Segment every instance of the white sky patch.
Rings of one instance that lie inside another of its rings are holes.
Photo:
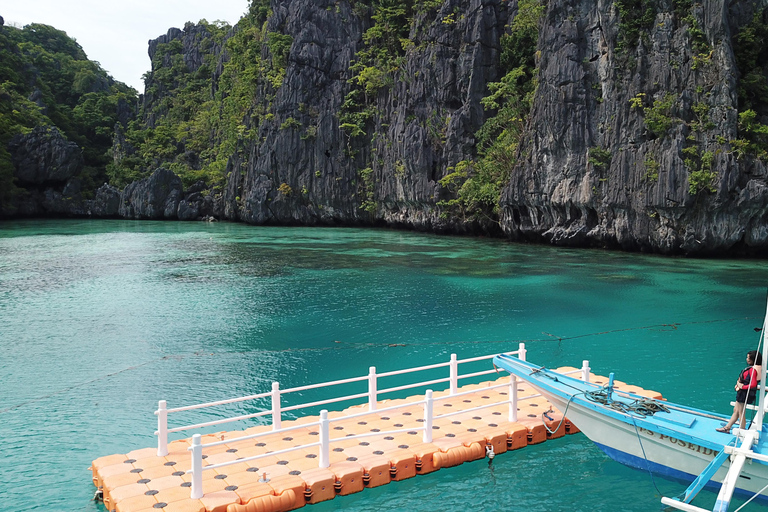
[[[148,41],[166,33],[172,27],[183,29],[185,23],[189,21],[196,23],[202,18],[210,22],[221,20],[233,25],[244,15],[248,7],[248,0],[130,0],[126,1],[106,0],[15,0],[0,7],[0,14],[7,24],[22,26],[32,23],[40,23],[53,26],[77,41],[90,59],[98,62],[115,79],[133,87],[142,94],[144,89],[142,75],[150,69],[150,61],[148,55]]]

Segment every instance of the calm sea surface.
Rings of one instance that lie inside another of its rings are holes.
[[[497,240],[445,237],[381,230],[249,227],[243,224],[111,221],[25,221],[0,224],[0,511],[104,511],[104,506],[91,501],[94,490],[88,469],[93,458],[155,445],[157,400],[166,399],[171,407],[264,392],[277,380],[283,388],[364,375],[372,365],[380,372],[447,361],[452,352],[463,358],[516,349],[521,340],[527,344],[529,360],[547,366],[578,365],[587,358],[595,372],[661,392],[670,400],[725,413],[731,412],[732,384],[748,350],[756,348],[768,287],[767,261],[695,260],[512,244]],[[308,512],[404,510],[611,511],[661,511],[660,494],[677,495],[686,486],[613,463],[580,434],[498,456],[491,467],[482,460],[312,506]],[[252,412],[269,405],[262,401],[186,416],[192,422]],[[697,504],[711,507],[715,494],[703,493]],[[265,420],[259,419],[215,429],[243,428]],[[320,395],[306,391],[299,401],[317,400]],[[768,510],[765,506],[750,504],[744,510]]]

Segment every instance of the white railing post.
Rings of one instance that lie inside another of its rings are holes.
[[[424,424],[423,443],[432,443],[433,409],[433,390],[427,390],[425,395],[424,410]]]
[[[589,361],[587,360],[583,360],[582,373],[582,380],[585,382],[589,382],[591,368],[589,366]]]
[[[159,401],[158,410],[154,413],[157,415],[158,427],[157,436],[158,434],[158,441],[157,456],[164,456],[168,455],[167,440],[168,435],[167,420],[167,403],[164,399]]]
[[[272,416],[273,430],[279,430],[281,427],[281,410],[280,397],[279,382],[273,382],[272,385],[271,399],[272,403]]]
[[[375,366],[369,367],[368,383],[369,391],[368,389],[369,399],[369,411],[375,411],[377,407],[377,379],[376,370]]]
[[[509,413],[508,417],[510,422],[517,422],[517,412],[518,398],[517,381],[516,377],[513,373],[511,376],[510,374],[509,395]]]
[[[191,481],[192,483],[190,497],[192,499],[199,499],[203,497],[202,482],[202,454],[203,448],[201,442],[201,437],[199,433],[192,436],[192,444],[189,449],[191,452],[191,470],[192,476]]]
[[[519,343],[519,345],[518,358],[523,361],[526,361],[526,355],[527,351],[525,348],[525,344],[523,343]]]
[[[450,395],[454,395],[457,393],[458,381],[458,369],[457,354],[451,354],[450,363]]]
[[[319,435],[320,439],[319,454],[319,468],[328,468],[330,465],[329,458],[330,432],[328,416],[328,411],[323,409],[320,413],[319,428],[320,430]]]

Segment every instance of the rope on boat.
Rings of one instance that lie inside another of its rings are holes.
[[[568,401],[561,417],[560,421],[555,429],[551,430],[543,418],[546,417],[551,420],[553,419],[546,416],[548,412],[555,412],[551,409],[542,413],[542,423],[544,424],[545,428],[549,434],[553,435],[559,430],[566,418],[566,414],[570,405],[570,404],[576,395],[571,395]]]
[[[629,403],[618,401],[611,398],[608,393],[607,386],[600,389],[584,393],[586,398],[591,401],[611,408],[617,411],[628,415],[632,417],[634,422],[634,417],[645,418],[660,412],[670,413],[669,408],[653,399],[645,398],[638,398]]]
[[[646,464],[646,468],[651,478],[652,483],[654,487],[658,494],[663,496],[663,493],[659,489],[657,485],[652,471],[650,467],[648,459],[646,454],[644,448],[635,419],[633,416],[631,416],[633,425],[635,429],[636,436],[637,438]]]
[[[568,383],[561,381],[555,376],[548,373],[545,367],[535,369],[532,369],[530,375],[541,373],[545,376],[554,380],[554,381],[580,391],[570,396],[566,409],[575,396],[582,395],[588,400],[613,409],[619,412],[632,416],[643,418],[654,415],[659,412],[669,413],[670,411],[667,406],[655,400],[643,397],[635,399],[629,403],[614,400],[609,393],[608,384],[599,389],[592,391],[583,391],[579,388]],[[565,417],[565,410],[563,413]]]

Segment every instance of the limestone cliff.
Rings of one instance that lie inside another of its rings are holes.
[[[737,90],[740,75],[735,62],[733,37],[761,7],[758,2],[634,2],[648,18],[633,40],[626,40],[632,2],[548,1],[540,26],[537,52],[538,84],[518,155],[500,199],[499,223],[447,215],[437,202],[452,195],[439,183],[459,161],[477,158],[476,134],[488,117],[481,104],[491,82],[499,79],[499,39],[516,13],[516,2],[465,0],[446,1],[437,9],[414,15],[403,63],[393,74],[393,86],[378,91],[366,137],[351,137],[339,128],[339,117],[355,57],[370,21],[343,2],[309,6],[304,1],[277,1],[267,27],[293,36],[285,77],[271,104],[274,117],[260,123],[258,140],[230,162],[230,177],[224,197],[226,217],[253,223],[378,223],[436,231],[503,232],[513,240],[533,240],[561,245],[609,247],[667,253],[706,254],[760,254],[768,247],[766,165],[748,154],[739,154],[731,142],[739,139]],[[662,128],[645,121],[652,116],[664,116]],[[298,122],[286,128],[288,118]]]
[[[296,0],[272,2],[273,14],[268,21],[267,32],[280,31],[293,37],[284,77],[271,106],[273,117],[260,123],[258,140],[245,151],[247,158],[234,159],[225,195],[226,217],[253,223],[342,223],[383,224],[435,231],[499,232],[495,223],[467,223],[441,215],[437,203],[445,193],[438,182],[458,162],[475,156],[474,135],[485,119],[480,101],[487,92],[487,82],[498,79],[499,41],[509,15],[508,3],[497,0],[448,0],[437,7],[414,12],[408,32],[408,45],[390,79],[391,85],[380,88],[370,100],[373,113],[365,126],[365,134],[352,135],[339,127],[345,98],[351,91],[354,74],[350,69],[364,45],[363,35],[371,26],[371,10],[333,1],[309,3]]]
[[[234,28],[203,23],[169,31],[148,45],[152,63],[140,114],[141,126],[115,132],[114,175],[136,179],[121,192],[118,214],[134,218],[192,219],[211,216],[256,224],[383,225],[446,233],[490,234],[515,240],[688,255],[762,255],[768,253],[768,177],[764,160],[768,151],[768,3],[764,0],[546,0],[396,0],[354,1],[252,0],[248,15]],[[114,207],[115,189],[102,189],[99,204]]]
[[[735,252],[764,252],[768,244],[766,170],[764,163],[747,155],[738,159],[733,142],[738,136],[738,105],[737,88],[740,76],[734,56],[733,34],[750,19],[758,2],[728,2],[709,0],[693,5],[685,18],[675,11],[675,2],[659,2],[646,36],[619,52],[622,22],[614,2],[567,0],[550,4],[540,35],[539,85],[521,153],[523,160],[514,170],[501,198],[503,230],[513,239],[544,241],[563,245],[620,247],[624,249],[696,254]],[[665,101],[668,106],[661,128],[648,122]],[[699,186],[693,181],[698,177],[709,181]]]

